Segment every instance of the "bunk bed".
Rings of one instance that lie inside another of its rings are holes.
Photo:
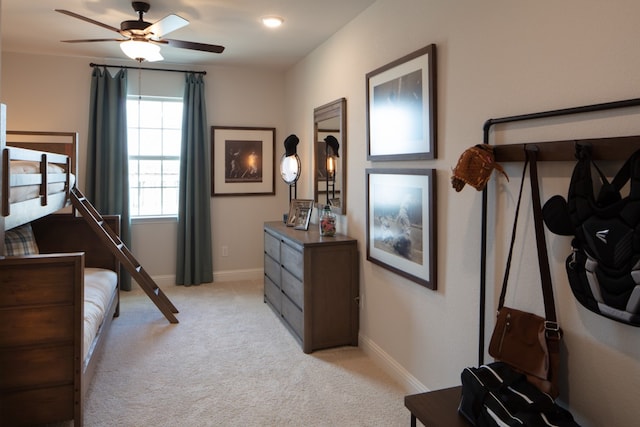
[[[77,216],[74,209],[60,210],[72,204],[70,195],[75,186],[77,141],[77,134],[52,132],[5,132],[5,106],[1,106],[0,153],[0,238],[15,236],[23,243],[25,234],[32,235],[28,249],[8,252],[4,244],[0,246],[0,412],[3,425],[31,425],[73,420],[75,425],[83,425],[83,402],[112,320],[119,315],[119,259],[84,218]],[[101,218],[115,236],[119,236],[120,216],[105,216]],[[28,165],[33,161],[36,165],[35,170]]]

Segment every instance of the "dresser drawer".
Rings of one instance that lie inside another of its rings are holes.
[[[267,255],[265,255],[264,260],[264,271],[265,275],[269,277],[274,283],[279,284],[280,282],[280,266],[274,259]]]
[[[302,310],[295,305],[290,299],[283,295],[282,300],[282,314],[283,318],[301,340],[303,339],[303,314]]]
[[[281,308],[282,294],[278,286],[271,281],[269,277],[265,276],[264,281],[264,293],[265,297],[275,310],[279,313],[281,312]]]
[[[303,283],[287,271],[283,269],[281,273],[281,278],[282,290],[298,307],[303,308],[303,298],[304,292]]]
[[[303,279],[303,255],[301,249],[288,245],[290,244],[283,243],[281,246],[281,265],[296,277],[301,280]]]
[[[278,262],[280,261],[280,240],[276,237],[265,231],[264,236],[264,252],[268,254],[272,258]]]

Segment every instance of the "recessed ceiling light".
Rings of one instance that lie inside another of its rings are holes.
[[[272,28],[276,28],[282,25],[284,21],[284,19],[278,16],[266,16],[262,18],[262,23],[267,27]]]

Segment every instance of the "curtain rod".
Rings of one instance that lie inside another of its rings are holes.
[[[130,69],[141,70],[156,71],[175,72],[188,73],[201,74],[206,75],[206,71],[193,71],[185,70],[171,69],[155,68],[139,67],[135,67],[123,65],[113,65],[101,64],[89,63],[90,67],[102,67],[119,68]]]

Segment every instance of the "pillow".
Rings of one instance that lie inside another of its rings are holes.
[[[4,241],[5,251],[5,255],[10,256],[35,255],[39,254],[39,250],[30,223],[5,231],[5,237]]]

